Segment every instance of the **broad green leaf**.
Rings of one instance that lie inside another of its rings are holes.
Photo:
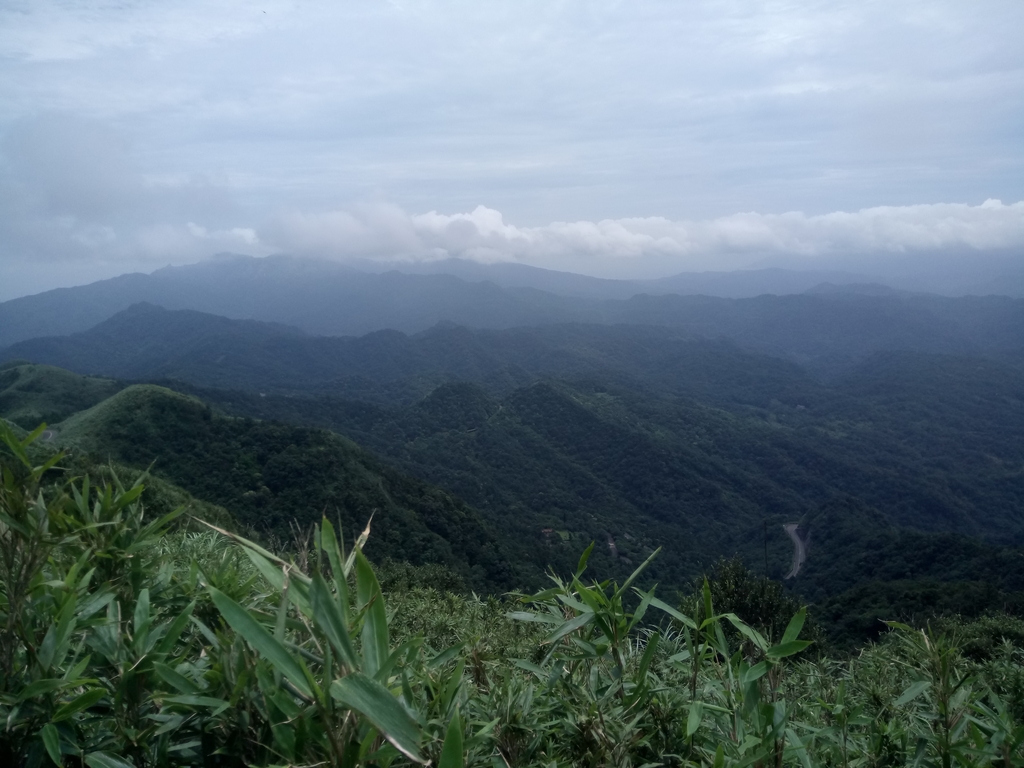
[[[544,640],[544,644],[554,644],[567,635],[594,621],[595,615],[592,611],[587,613],[581,614],[570,620],[565,622],[556,630]]]
[[[337,598],[342,609],[345,622],[347,625],[350,619],[348,612],[349,603],[347,575],[344,570],[344,553],[332,524],[324,517],[321,524],[321,534],[320,539],[322,548],[327,554],[331,569]]]
[[[407,657],[412,658],[412,654],[423,645],[423,641],[422,637],[414,637],[394,649],[382,665],[375,676],[376,679],[386,684],[390,675],[402,657]],[[430,667],[430,661],[427,666]]]
[[[637,679],[639,683],[643,681],[652,662],[657,649],[660,643],[661,637],[660,633],[656,632],[649,638],[637,672]]]
[[[437,768],[463,768],[464,764],[463,735],[462,722],[457,708],[449,724]]]
[[[442,667],[450,661],[458,656],[461,651],[465,648],[466,643],[464,642],[450,647],[434,656],[431,660],[427,662],[427,667],[431,669],[436,669]]]
[[[184,694],[195,694],[200,692],[200,688],[193,682],[165,664],[158,662],[153,662],[153,671],[165,682]]]
[[[807,610],[806,607],[802,607],[798,613],[790,620],[785,631],[780,645],[784,645],[787,643],[797,640],[800,632],[805,622]]]
[[[615,597],[623,595],[640,575],[660,553],[662,548],[658,547],[650,556],[648,556],[642,564],[636,568],[623,584],[623,585],[616,590]]]
[[[548,678],[549,673],[541,667],[531,662],[524,660],[514,660],[513,664],[517,667],[535,674],[542,682]]]
[[[133,619],[134,637],[134,645],[136,649],[142,648],[147,637],[150,624],[150,607],[149,592],[148,588],[143,588],[140,593],[134,611]]]
[[[748,685],[764,676],[769,671],[769,666],[766,661],[762,661],[747,669],[741,674],[740,679],[742,685]]]
[[[708,579],[705,577],[703,584],[702,594],[704,606],[704,620],[701,625],[702,629],[709,622],[713,621],[714,614],[712,596]]]
[[[420,732],[418,726],[406,710],[382,684],[360,673],[353,673],[331,684],[331,694],[341,704],[365,716],[370,723],[391,743],[408,758],[419,763],[426,763],[419,751]]]
[[[357,594],[357,605],[364,613],[362,635],[363,672],[370,676],[375,676],[390,654],[389,637],[386,610],[379,584],[370,563],[358,548],[354,553],[356,557],[355,561]]]
[[[812,644],[811,641],[793,640],[794,641],[784,642],[767,650],[766,655],[773,660],[781,659],[793,655],[802,651]]]
[[[42,727],[39,733],[41,737],[47,753],[53,762],[58,766],[62,766],[62,760],[60,746],[60,737],[57,727],[52,723],[48,723]]]
[[[586,569],[588,561],[595,547],[595,543],[593,540],[583,553],[580,558],[575,576],[578,578]]]
[[[92,768],[136,768],[132,764],[110,754],[105,752],[93,752],[85,756],[85,763]]]
[[[795,752],[803,768],[812,768],[812,764],[805,745],[794,730],[791,728],[786,730],[787,740],[791,746],[787,748],[787,752]]]
[[[69,681],[61,679],[46,679],[33,682],[21,690],[18,694],[16,700],[19,703],[43,694],[52,692],[70,684]]]
[[[741,620],[733,613],[726,613],[721,616],[728,620],[737,630],[751,641],[757,648],[763,652],[767,650],[768,646],[767,642],[762,634]]]
[[[60,722],[85,709],[96,703],[106,695],[106,691],[102,689],[91,689],[80,695],[71,701],[60,707],[54,714],[51,719],[52,723]]]
[[[931,684],[929,681],[917,681],[909,686],[899,698],[894,702],[894,706],[898,707],[907,704],[927,690]]]
[[[695,622],[687,616],[658,598],[651,598],[650,605],[661,610],[691,629],[697,630]]]
[[[356,654],[352,646],[348,628],[343,615],[321,575],[315,572],[310,588],[310,599],[314,621],[318,629],[324,633],[343,663],[351,670],[357,670],[359,666]]]
[[[697,731],[703,718],[703,702],[696,701],[691,704],[687,718],[686,737],[689,738]]]
[[[175,619],[167,628],[156,648],[156,652],[162,654],[169,653],[180,638],[185,628],[188,624],[196,605],[196,601],[192,601]]]
[[[247,610],[215,588],[207,587],[216,606],[229,625],[240,635],[264,658],[283,674],[301,694],[311,699],[315,698],[303,664],[289,653],[285,646],[273,637]]]
[[[531,612],[509,612],[505,614],[507,618],[519,621],[550,624],[555,625],[560,624],[565,620],[553,615],[542,614]]]

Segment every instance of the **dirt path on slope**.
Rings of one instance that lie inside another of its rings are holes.
[[[793,542],[794,546],[794,553],[791,568],[784,578],[789,579],[795,577],[799,572],[806,559],[806,544],[801,538],[798,532],[798,523],[790,523],[783,526],[785,530]]]

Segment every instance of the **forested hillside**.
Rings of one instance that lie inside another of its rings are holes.
[[[290,524],[338,504],[348,528],[360,527],[358,509],[390,509],[370,480],[359,480],[349,468],[355,446],[309,427],[327,428],[352,439],[384,460],[365,458],[373,475],[412,476],[444,491],[421,485],[396,502],[399,509],[420,510],[408,518],[444,539],[428,546],[402,532],[410,512],[380,513],[381,543],[392,542],[391,555],[420,562],[448,562],[470,583],[502,588],[533,582],[549,565],[565,573],[573,563],[580,546],[597,540],[594,573],[621,576],[658,546],[665,554],[649,570],[667,589],[681,588],[720,557],[738,553],[760,570],[780,579],[791,568],[792,543],[781,528],[797,522],[810,556],[791,586],[818,603],[842,606],[844,593],[868,582],[944,581],[970,593],[969,581],[989,584],[983,605],[1004,604],[1023,587],[1017,547],[1023,542],[1021,467],[1024,465],[1021,375],[1015,369],[982,359],[904,352],[878,355],[827,385],[803,373],[796,365],[746,353],[730,344],[673,337],[671,330],[575,327],[504,332],[506,349],[488,349],[472,331],[439,328],[411,355],[408,336],[377,335],[358,340],[362,359],[380,362],[363,367],[357,394],[365,400],[313,393],[289,395],[196,387],[166,382],[238,418],[223,419],[199,401],[174,397],[166,389],[134,388],[56,426],[60,442],[155,471],[200,497],[232,509],[242,522],[290,538]],[[849,631],[871,637],[887,603],[871,606],[862,597]],[[17,376],[29,382],[52,370],[56,381],[80,379],[56,370],[35,366],[10,367],[4,375],[15,383],[4,398],[18,390]],[[82,378],[79,389],[91,382],[95,399],[121,385]],[[542,376],[545,365],[565,372],[564,378]],[[430,376],[415,366],[440,361]],[[450,520],[467,516],[470,534]],[[443,521],[431,520],[440,497]],[[984,562],[1002,562],[998,570],[979,567]],[[494,558],[504,564],[482,576]],[[202,316],[170,313],[185,322]],[[241,345],[236,360],[248,361]]]
[[[359,337],[316,337],[290,327],[138,304],[82,334],[21,342],[2,354],[125,379],[151,381],[198,398],[189,400],[158,388],[132,388],[107,401],[124,383],[74,376],[54,368],[11,364],[2,374],[4,414],[28,429],[40,420],[56,422],[56,442],[142,468],[155,461],[154,472],[278,539],[290,539],[292,519],[308,522],[333,505],[351,531],[378,508],[376,543],[395,558],[448,564],[468,584],[500,590],[537,582],[545,568],[569,572],[582,545],[599,542],[590,562],[595,575],[621,577],[660,546],[665,550],[648,572],[668,589],[681,589],[719,558],[738,554],[758,571],[779,579],[791,571],[794,545],[782,526],[794,524],[808,556],[787,585],[828,610],[832,629],[860,638],[876,634],[896,588],[914,596],[905,602],[966,613],[1015,604],[1022,584],[1019,547],[1024,544],[1024,377],[1021,368],[1019,302],[823,290],[810,295],[730,301],[696,297],[638,297],[615,305],[652,324],[562,324],[488,331],[443,324],[415,336],[386,330]],[[858,590],[876,582],[874,603]],[[931,584],[946,583],[941,602]]]
[[[373,514],[374,540],[367,552],[378,559],[388,557],[418,563],[441,563],[479,589],[501,589],[522,581],[533,583],[539,578],[527,568],[520,574],[506,546],[497,540],[479,515],[445,492],[401,475],[340,436],[321,430],[226,417],[215,414],[202,402],[156,386],[132,386],[55,426],[53,443],[103,460],[109,458],[140,469],[152,465],[152,472],[177,484],[195,496],[228,509],[242,525],[286,542],[326,514],[352,532],[362,530]]]

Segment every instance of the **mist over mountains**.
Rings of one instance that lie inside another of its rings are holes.
[[[227,255],[186,267],[168,267],[150,275],[132,274],[79,287],[51,291],[0,303],[0,348],[28,339],[82,333],[132,305],[143,301],[170,310],[193,310],[232,318],[284,324],[316,336],[359,336],[386,328],[414,335],[444,322],[483,330],[570,323],[668,326],[701,337],[728,337],[745,347],[819,366],[838,365],[878,349],[922,349],[935,352],[999,354],[1024,347],[1022,302],[996,296],[952,298],[901,293],[848,273],[815,273],[774,270],[677,276],[656,281],[611,281],[508,264],[484,265],[455,260],[433,267],[457,273],[408,274],[396,270],[374,273],[331,262],[285,257],[255,258]]]
[[[797,293],[827,282],[846,284],[867,281],[860,276],[833,272],[793,272],[782,270],[684,275],[653,281],[609,280],[512,264],[485,264],[455,259],[427,264],[384,264],[363,261],[354,266],[327,261],[283,256],[260,258],[225,254],[185,267],[168,267],[149,274],[134,273],[73,288],[59,289],[0,303],[0,347],[29,338],[80,332],[141,300],[170,309],[190,309],[236,318],[285,323],[319,335],[357,335],[388,328],[410,333],[420,332],[442,321],[481,328],[501,328],[557,322],[615,322],[615,308],[606,301],[627,299],[638,294],[658,295],[684,293],[734,297]]]

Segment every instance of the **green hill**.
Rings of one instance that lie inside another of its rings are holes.
[[[1024,544],[1024,413],[1022,376],[1013,370],[988,361],[937,355],[893,353],[873,358],[830,386],[792,375],[783,386],[756,366],[757,358],[740,356],[731,372],[721,363],[707,382],[721,382],[714,400],[680,376],[677,395],[592,378],[533,383],[503,396],[467,382],[444,384],[413,405],[388,407],[327,396],[295,397],[201,390],[202,396],[233,412],[327,427],[351,437],[405,472],[453,492],[478,510],[511,540],[531,542],[537,558],[567,569],[581,542],[600,541],[593,565],[613,574],[625,570],[657,545],[667,549],[651,571],[664,585],[680,584],[721,556],[738,552],[762,571],[767,543],[768,573],[780,579],[789,569],[793,548],[781,525],[796,521],[811,539],[810,559],[795,587],[822,600],[873,576],[860,558],[879,549],[879,537],[956,535],[987,551]],[[937,540],[918,538],[913,548],[883,547],[889,578],[944,578],[941,559],[915,557]],[[965,579],[977,555],[963,555],[948,576]]]
[[[108,379],[81,376],[53,366],[13,362],[0,367],[0,413],[7,419],[23,428],[31,429],[44,422],[50,424],[60,421],[77,412],[92,406],[120,390],[125,385]]]
[[[154,475],[169,480],[199,498],[227,508],[241,524],[290,541],[293,524],[304,530],[324,514],[339,521],[349,538],[359,533],[373,512],[373,541],[367,552],[374,557],[447,565],[478,588],[498,589],[535,580],[528,574],[518,574],[507,551],[474,511],[445,492],[399,474],[346,439],[327,431],[216,415],[198,399],[152,385],[134,385],[57,425],[59,443],[72,450],[142,468],[152,464]]]

